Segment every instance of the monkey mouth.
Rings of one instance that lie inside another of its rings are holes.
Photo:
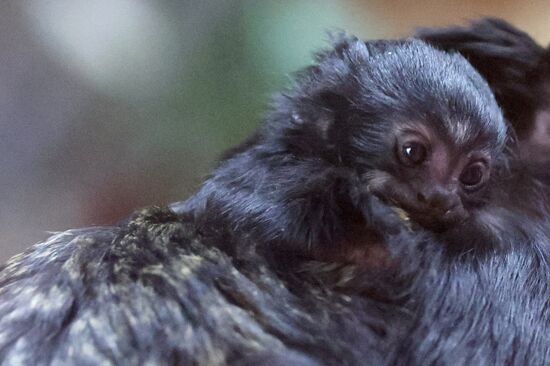
[[[445,209],[429,207],[425,205],[418,205],[408,199],[406,195],[402,195],[392,191],[389,195],[387,191],[372,192],[395,212],[405,225],[412,229],[416,228],[420,228],[439,233],[444,232],[451,228],[456,226],[465,221],[469,216],[468,211],[460,204]]]
[[[456,211],[449,210],[444,213],[420,213],[412,216],[412,220],[417,223],[424,228],[439,233],[444,232],[458,225],[463,222],[467,219],[467,215],[465,213]]]
[[[410,227],[418,226],[431,231],[439,233],[444,232],[453,227],[460,224],[468,218],[467,212],[462,207],[458,207],[444,211],[438,210],[425,210],[403,204],[391,206],[394,211],[405,224]]]

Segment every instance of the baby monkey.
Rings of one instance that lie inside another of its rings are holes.
[[[438,233],[469,224],[478,217],[491,195],[491,177],[505,161],[503,153],[507,138],[507,127],[493,95],[487,84],[462,56],[438,51],[420,40],[377,41],[365,42],[342,36],[332,49],[317,56],[317,64],[300,73],[293,87],[277,97],[265,123],[253,137],[229,153],[199,192],[183,205],[173,207],[180,212],[191,212],[207,228],[227,227],[235,239],[251,236],[271,251],[291,252],[321,260],[339,258],[346,261],[376,264],[385,258],[384,244],[390,236],[403,231],[405,226],[391,208],[396,208],[409,225]]]

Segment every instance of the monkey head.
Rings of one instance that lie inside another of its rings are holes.
[[[462,56],[439,51],[418,40],[360,42],[355,39],[344,38],[338,42],[333,50],[320,56],[319,64],[307,70],[300,78],[293,92],[285,95],[291,101],[290,120],[280,136],[288,149],[298,156],[316,156],[356,177],[355,189],[367,195],[374,195],[383,201],[404,211],[413,222],[429,229],[439,231],[464,220],[486,200],[488,183],[492,172],[501,160],[507,134],[506,125],[493,95],[485,81]]]
[[[448,229],[470,217],[479,217],[477,210],[489,201],[495,168],[506,161],[503,151],[507,140],[507,128],[495,99],[486,82],[462,56],[438,50],[417,39],[363,42],[354,38],[342,37],[336,41],[331,49],[318,55],[316,64],[299,73],[293,86],[276,97],[271,111],[256,134],[229,152],[198,193],[176,210],[191,213],[204,229],[216,228],[214,235],[224,228],[236,240],[226,240],[228,248],[237,248],[246,237],[270,250],[291,251],[307,257],[352,260],[377,257],[360,249],[384,243],[392,232],[400,232],[411,223],[435,231],[449,233]],[[410,219],[406,226],[396,216],[391,208],[400,208]]]

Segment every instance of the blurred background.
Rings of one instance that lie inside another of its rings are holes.
[[[365,39],[404,36],[419,26],[462,24],[485,15],[503,17],[528,32],[545,45],[550,41],[550,1],[393,1],[325,0],[289,1],[203,0],[191,1],[151,0],[14,0],[0,2],[0,262],[47,236],[47,231],[59,231],[74,227],[114,223],[138,207],[182,200],[196,190],[223,150],[239,142],[256,127],[272,94],[289,84],[289,73],[311,63],[311,52],[325,45],[328,31],[345,30]]]

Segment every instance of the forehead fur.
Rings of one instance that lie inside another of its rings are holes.
[[[316,95],[328,91],[345,97],[351,107],[369,117],[370,123],[380,123],[393,119],[411,119],[424,121],[459,144],[468,144],[471,139],[483,136],[493,144],[499,146],[503,145],[506,138],[506,129],[501,112],[490,89],[485,81],[462,56],[437,50],[420,40],[412,39],[393,41],[378,41],[362,42],[355,38],[343,37],[335,42],[333,48],[318,55],[318,64],[306,70],[299,77],[294,92],[313,101]]]

